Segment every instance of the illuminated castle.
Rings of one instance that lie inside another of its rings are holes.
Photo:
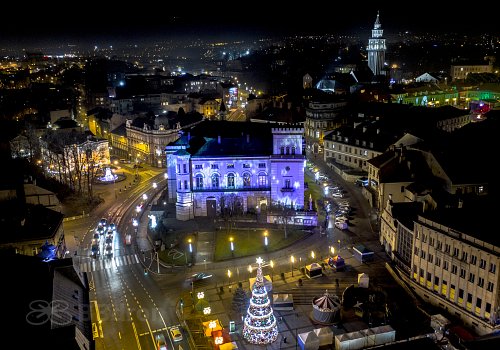
[[[176,202],[176,217],[180,220],[188,220],[198,216],[208,216],[213,217],[222,212],[238,214],[242,213],[266,211],[269,206],[283,206],[299,210],[304,209],[304,177],[303,132],[302,126],[273,127],[267,124],[207,120],[184,132],[180,138],[166,146],[169,200]]]
[[[372,71],[374,75],[382,75],[386,73],[383,70],[385,59],[386,44],[385,41],[386,39],[382,37],[383,35],[383,28],[382,30],[379,17],[379,13],[377,13],[376,22],[375,20],[374,28],[372,31],[372,36],[369,40],[367,49],[368,53],[368,66]]]

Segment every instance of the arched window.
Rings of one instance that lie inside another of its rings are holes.
[[[212,188],[219,188],[220,184],[219,179],[220,178],[219,174],[216,174],[216,173],[212,175]]]
[[[287,155],[290,154],[290,147],[287,146],[286,149],[286,153]]]
[[[258,186],[262,188],[265,187],[267,187],[267,174],[263,172],[260,172],[258,175]]]
[[[243,187],[251,187],[251,177],[250,173],[247,172],[243,174]]]
[[[295,155],[296,153],[296,148],[294,145],[292,148],[292,155]]]
[[[195,181],[196,181],[195,183],[196,189],[203,189],[203,175],[201,174],[197,174],[195,177]]]
[[[234,173],[229,173],[227,176],[227,187],[230,188],[235,188],[235,177]]]
[[[284,146],[281,146],[280,150],[280,154],[282,154],[282,155],[286,153],[284,153],[285,151],[284,152],[285,148]]]

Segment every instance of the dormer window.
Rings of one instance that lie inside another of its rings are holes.
[[[359,145],[359,141],[357,138],[355,141],[356,146],[357,145]]]
[[[369,146],[372,150],[373,148],[373,142],[370,142],[370,146]]]

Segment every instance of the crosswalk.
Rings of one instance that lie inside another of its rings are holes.
[[[136,253],[132,255],[116,256],[108,258],[96,259],[90,259],[82,260],[79,264],[79,268],[81,272],[89,272],[98,271],[111,268],[129,265],[136,264],[140,262]]]

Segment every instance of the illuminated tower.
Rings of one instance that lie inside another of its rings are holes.
[[[385,59],[385,55],[386,47],[385,38],[383,38],[383,29],[381,29],[381,25],[379,17],[379,13],[377,13],[376,22],[375,20],[374,28],[372,31],[372,36],[369,40],[367,49],[368,53],[368,66],[372,71],[374,75],[382,75],[386,73],[383,70]]]
[[[176,219],[183,221],[189,220],[194,218],[192,194],[191,191],[191,179],[190,158],[190,154],[186,150],[182,149],[174,153],[176,157],[176,178],[177,184]]]

